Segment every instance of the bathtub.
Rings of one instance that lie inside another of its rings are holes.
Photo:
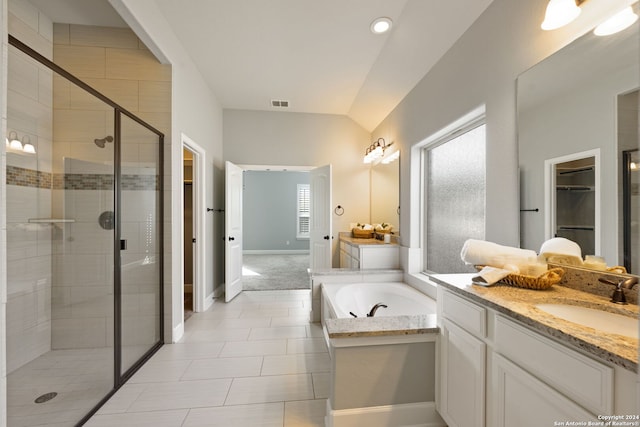
[[[435,300],[402,282],[360,282],[343,284],[322,284],[321,319],[324,337],[332,360],[330,375],[325,424],[331,427],[362,425],[377,427],[396,425],[402,420],[402,425],[441,426],[446,425],[437,412],[435,403],[436,347],[438,333]],[[367,318],[366,314],[378,303],[386,305],[377,310],[373,318]],[[377,392],[363,394],[361,390]]]
[[[359,317],[366,317],[374,305],[381,303],[388,306],[379,308],[375,313],[375,317],[436,314],[436,301],[402,282],[394,282],[337,284],[323,285],[323,294],[328,303],[326,307],[329,313],[324,313],[325,317],[332,318],[353,318],[352,313]]]

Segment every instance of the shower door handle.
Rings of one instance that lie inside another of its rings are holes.
[[[127,248],[127,240],[125,239],[121,239],[120,242],[120,250],[126,250]]]

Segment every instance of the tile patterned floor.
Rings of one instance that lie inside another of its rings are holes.
[[[310,299],[309,290],[279,290],[275,291],[246,291],[229,303],[215,302],[211,309],[203,313],[196,313],[185,323],[185,335],[180,343],[165,345],[103,407],[86,425],[91,427],[112,426],[124,427],[133,426],[175,427],[218,426],[255,427],[259,426],[302,427],[323,426],[328,390],[330,362],[320,326],[309,323]]]

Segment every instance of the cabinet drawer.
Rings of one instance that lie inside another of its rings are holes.
[[[449,319],[475,336],[482,338],[486,338],[486,309],[471,302],[448,291],[444,291],[442,295],[442,312],[444,317]]]
[[[612,368],[583,355],[501,316],[496,316],[495,335],[495,350],[504,355],[529,372],[594,414],[610,414],[613,409],[613,372]]]

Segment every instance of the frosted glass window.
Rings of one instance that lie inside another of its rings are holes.
[[[486,125],[482,124],[440,144],[434,145],[425,149],[425,230],[425,270],[440,273],[451,273],[468,272],[469,268],[461,260],[460,251],[467,238],[484,239],[485,225],[485,131]]]

